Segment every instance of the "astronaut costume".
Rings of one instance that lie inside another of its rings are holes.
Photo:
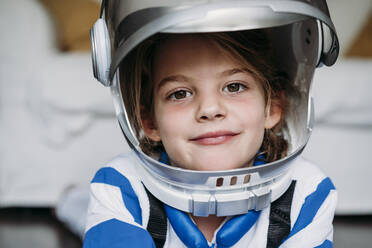
[[[145,0],[128,1],[108,0],[102,2],[101,17],[91,30],[93,67],[96,78],[111,90],[119,123],[131,149],[129,153],[118,157],[97,172],[91,183],[91,199],[88,213],[84,247],[277,247],[332,247],[333,228],[332,222],[337,200],[337,194],[331,181],[315,166],[299,157],[307,142],[313,128],[313,101],[310,93],[312,76],[316,67],[324,65],[330,66],[336,61],[339,49],[337,37],[325,0],[194,0],[190,1],[172,0],[149,1]],[[120,84],[126,84],[120,80],[119,67],[122,60],[140,43],[156,33],[196,33],[238,31],[252,29],[265,29],[273,44],[276,57],[288,75],[291,82],[301,93],[301,97],[295,96],[289,99],[289,110],[285,117],[288,128],[283,134],[289,144],[288,155],[278,161],[262,164],[257,159],[252,167],[220,171],[196,171],[173,167],[162,156],[150,157],[141,150],[138,139],[142,132],[135,132],[123,101]],[[196,216],[228,216],[215,233],[212,242],[207,242],[188,214]]]

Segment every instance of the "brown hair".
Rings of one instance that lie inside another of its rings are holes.
[[[243,66],[250,69],[258,81],[262,83],[267,107],[275,105],[282,110],[282,117],[278,124],[270,130],[266,130],[260,152],[265,154],[265,160],[270,163],[283,157],[287,154],[288,144],[283,135],[283,130],[287,128],[284,118],[287,108],[287,93],[293,91],[292,87],[286,75],[278,70],[272,59],[273,56],[271,47],[266,35],[262,30],[247,31],[216,33],[207,33],[197,34],[211,42],[224,55],[235,60]],[[159,45],[171,36],[176,34],[157,34],[143,42],[130,52],[120,65],[120,73],[121,89],[124,101],[131,124],[134,129],[139,140],[142,150],[149,155],[156,154],[164,149],[161,142],[153,142],[144,135],[142,120],[154,117],[152,72],[154,56],[156,50]]]

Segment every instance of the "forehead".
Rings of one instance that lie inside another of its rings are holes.
[[[168,74],[175,73],[175,71],[182,73],[184,71],[198,71],[203,67],[213,69],[213,70],[226,69],[226,67],[237,68],[247,67],[246,64],[236,58],[231,54],[223,49],[216,41],[212,38],[201,35],[193,34],[179,34],[177,35],[171,35],[164,40],[156,47],[154,59],[153,70],[154,77],[165,76],[169,76],[163,74]]]
[[[155,60],[160,60],[166,58],[171,58],[176,59],[181,58],[188,54],[193,53],[196,51],[201,55],[207,55],[205,54],[217,56],[221,52],[219,48],[209,39],[201,35],[195,34],[173,34],[168,36],[156,47],[155,56]]]

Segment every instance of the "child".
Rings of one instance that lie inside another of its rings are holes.
[[[269,1],[259,4],[254,1],[219,1],[205,4],[177,1],[171,2],[180,6],[154,6],[146,2],[131,5],[120,1],[105,1],[102,7],[104,18],[93,28],[92,43],[96,77],[107,86],[111,86],[120,124],[132,151],[117,158],[96,173],[91,186],[91,196],[84,247],[332,247],[332,223],[337,197],[333,184],[316,166],[297,157],[303,149],[311,131],[312,117],[309,89],[314,67],[320,63],[332,65],[337,57],[337,40],[324,1],[309,1],[305,3],[294,1]],[[224,12],[223,22],[214,16]],[[281,6],[288,8],[283,11],[274,10]],[[297,13],[298,6],[307,11]],[[310,12],[313,18],[305,18]]]

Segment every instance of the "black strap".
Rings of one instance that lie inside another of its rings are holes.
[[[147,230],[151,235],[157,248],[162,248],[164,245],[166,239],[167,225],[167,219],[163,203],[156,198],[145,188],[149,199],[150,209],[149,222],[148,220]]]
[[[296,183],[296,181],[292,181],[291,185],[283,195],[275,201],[271,203],[269,225],[268,229],[267,244],[267,248],[274,248],[278,247],[285,238],[289,235],[291,226],[290,214],[293,195]]]

